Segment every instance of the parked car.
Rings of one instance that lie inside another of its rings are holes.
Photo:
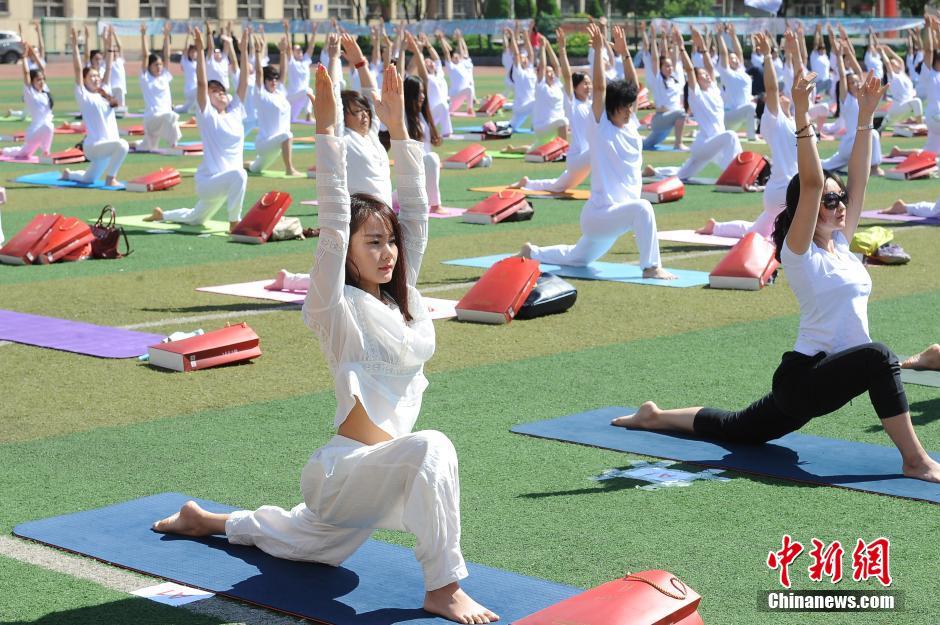
[[[23,51],[22,42],[18,34],[13,31],[0,31],[0,62],[8,64],[16,63],[23,57]]]

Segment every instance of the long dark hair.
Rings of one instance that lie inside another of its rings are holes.
[[[30,87],[36,79],[37,77],[41,77],[45,80],[44,71],[37,69],[29,70]],[[53,97],[50,91],[46,90],[44,92],[48,98],[50,111],[54,108],[54,104]]]
[[[423,81],[415,76],[408,76],[404,81],[404,95],[406,123],[409,137],[415,141],[424,141],[424,133],[420,121],[420,117],[424,117],[431,134],[430,139],[433,145],[439,142],[436,126],[431,115],[427,93]],[[422,104],[418,106],[419,96],[423,91],[425,96]]]
[[[397,216],[389,206],[379,199],[369,194],[357,193],[351,195],[350,239],[373,214],[382,221],[395,239],[399,252],[393,271],[391,280],[387,283],[379,285],[380,291],[392,299],[397,305],[405,321],[410,322],[413,318],[409,310],[407,272],[401,226]],[[354,263],[347,257],[346,262],[345,283],[359,289],[360,274]]]
[[[571,76],[572,88],[576,88],[587,78],[587,74],[583,72],[578,71],[572,73]]]
[[[368,112],[369,120],[369,127],[371,128],[374,122],[373,111],[370,101],[358,91],[350,90],[343,90],[340,95],[344,114],[350,114],[350,109],[353,104],[357,105]]]
[[[776,260],[781,261],[781,252],[800,199],[800,184],[799,173],[790,180],[786,191],[785,208],[775,219],[772,239],[776,249]],[[838,185],[841,191],[846,192],[846,186],[840,177],[832,171],[824,170],[824,182],[831,179]]]

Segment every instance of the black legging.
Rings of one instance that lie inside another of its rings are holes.
[[[884,419],[907,412],[909,407],[900,377],[900,367],[897,357],[882,343],[869,343],[828,355],[823,352],[810,356],[791,351],[784,354],[773,378],[772,391],[743,410],[735,412],[705,407],[696,414],[693,424],[696,433],[707,437],[743,443],[763,443],[799,429],[813,418],[833,412],[866,391],[879,418]]]

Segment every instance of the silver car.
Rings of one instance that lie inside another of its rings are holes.
[[[0,62],[8,64],[16,63],[23,57],[23,49],[22,42],[18,34],[13,31],[0,31]]]

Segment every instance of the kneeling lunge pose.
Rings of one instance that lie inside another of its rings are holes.
[[[169,35],[172,22],[166,21],[163,33],[163,57],[149,51],[147,43],[147,25],[143,22],[140,27],[141,43],[141,60],[140,85],[145,104],[145,109],[143,121],[144,137],[134,146],[141,151],[152,151],[158,147],[162,139],[174,148],[182,136],[179,124],[179,115],[173,110],[170,86],[173,77],[169,69],[170,44]]]

